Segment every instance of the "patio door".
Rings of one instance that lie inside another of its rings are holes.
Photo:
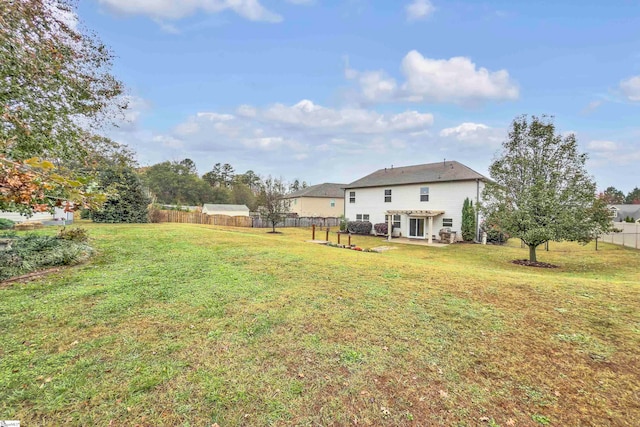
[[[409,223],[409,237],[420,238],[425,238],[424,230],[425,228],[425,218],[410,218]]]

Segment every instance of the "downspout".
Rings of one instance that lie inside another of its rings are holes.
[[[479,242],[480,240],[480,232],[479,213],[479,207],[478,209],[479,201],[479,184],[480,180],[476,179],[477,188],[476,201],[476,241]]]

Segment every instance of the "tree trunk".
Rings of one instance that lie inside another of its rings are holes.
[[[532,262],[537,262],[536,253],[536,245],[529,245],[529,260]]]
[[[276,223],[274,222],[272,222],[272,232],[275,233],[275,229]]]

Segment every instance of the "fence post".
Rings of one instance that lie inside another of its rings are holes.
[[[351,234],[349,234],[348,241],[348,245],[350,248],[351,244]]]
[[[337,244],[340,244],[340,238],[341,234],[342,233],[338,232],[337,237]]]
[[[312,224],[312,240],[315,240],[315,224]]]
[[[328,226],[326,229],[326,239],[324,240],[329,241],[329,230],[330,230]]]

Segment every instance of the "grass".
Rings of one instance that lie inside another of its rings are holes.
[[[552,243],[549,253],[540,249],[539,260],[559,265],[560,269],[536,269],[510,264],[510,260],[527,256],[516,241],[504,247],[461,245],[437,248],[403,245],[381,254],[357,252],[306,243],[310,230],[287,229],[278,236],[259,230],[173,224],[125,225],[87,225],[98,253],[91,263],[28,283],[15,284],[0,291],[0,419],[20,419],[24,425],[131,425],[236,426],[400,425],[493,426],[635,425],[640,416],[640,358],[640,252],[604,244],[597,253],[592,246]],[[366,248],[386,243],[371,237],[355,237],[353,243]]]

